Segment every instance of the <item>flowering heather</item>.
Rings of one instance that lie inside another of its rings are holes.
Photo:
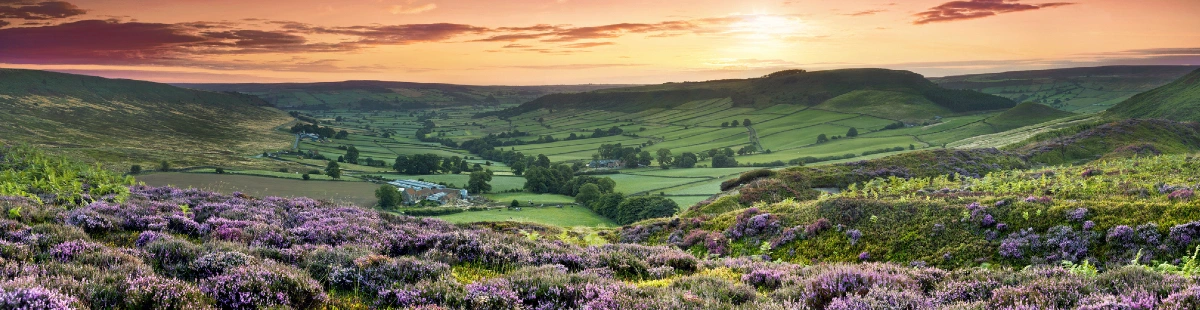
[[[862,236],[862,232],[856,229],[851,229],[853,230],[849,230],[845,233],[847,237],[850,241],[851,246],[855,245]]]
[[[1081,222],[1087,218],[1088,214],[1088,208],[1077,208],[1067,212],[1067,219],[1072,222]]]
[[[200,290],[213,298],[219,307],[236,309],[278,306],[297,308],[312,308],[324,303],[327,298],[319,284],[297,269],[269,264],[267,265],[249,265],[236,268],[221,275],[208,278],[200,281]]]
[[[737,239],[755,237],[766,234],[775,234],[780,230],[780,226],[778,217],[761,211],[756,208],[748,208],[737,217],[735,222],[730,228],[725,231],[725,235],[731,239]]]
[[[814,236],[833,227],[832,223],[828,220],[824,218],[820,218],[814,222],[807,225],[805,229],[805,236]]]
[[[1194,196],[1194,191],[1191,189],[1186,188],[1182,189],[1179,189],[1172,192],[1168,195],[1169,198],[1175,200],[1188,200]]]
[[[0,286],[0,308],[7,309],[54,310],[62,310],[75,309],[74,304],[78,302],[72,297],[40,287],[28,288],[14,288],[6,289]]]

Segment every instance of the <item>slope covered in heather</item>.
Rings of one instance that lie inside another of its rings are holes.
[[[259,308],[324,309],[397,308],[506,309],[786,309],[1074,308],[1130,300],[1164,309],[1190,309],[1200,306],[1197,263],[1186,254],[1200,239],[1200,222],[1194,222],[1189,176],[1200,172],[1189,157],[1176,156],[1114,162],[1085,167],[1005,172],[980,179],[935,178],[879,181],[815,200],[774,200],[720,214],[647,221],[615,231],[585,231],[509,223],[492,223],[458,226],[434,219],[407,217],[301,198],[230,196],[190,189],[132,186],[123,195],[83,197],[79,200],[0,199],[0,250],[0,306],[111,309],[236,309]],[[61,165],[30,148],[0,149],[0,189],[22,188],[44,195],[82,191],[91,186],[124,186],[80,165]],[[57,180],[62,186],[34,189],[12,176],[72,175]],[[786,177],[792,185],[803,180],[785,172],[770,177]],[[1152,182],[1162,182],[1151,191],[1144,188]],[[742,190],[752,192],[757,180]],[[1163,178],[1165,170],[1180,174]]]

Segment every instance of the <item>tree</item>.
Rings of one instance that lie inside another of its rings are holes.
[[[309,180],[311,179],[311,175],[307,173],[306,173],[302,175],[302,179],[305,180]]]
[[[492,173],[490,170],[471,172],[466,190],[472,193],[479,194],[483,194],[491,191],[492,187],[489,183],[492,179]]]
[[[724,128],[729,126],[729,122],[723,122],[720,126]]]
[[[656,151],[657,159],[659,166],[665,168],[670,166],[674,162],[674,158],[672,157],[671,150],[666,148],[661,148]]]
[[[347,138],[349,133],[347,132],[348,131],[342,130],[333,136],[336,139],[345,139]]]
[[[625,199],[624,195],[620,193],[608,193],[593,201],[589,206],[590,209],[604,217],[617,221],[617,211],[620,205]]]
[[[160,164],[160,171],[170,171],[171,167],[170,163],[169,162],[164,160]]]
[[[829,141],[828,137],[824,134],[820,134],[817,138],[817,143],[824,143]]]
[[[737,167],[738,163],[736,159],[731,156],[726,156],[726,154],[720,153],[713,157],[712,158],[711,168],[716,168]]]
[[[626,225],[649,218],[666,217],[674,215],[679,209],[678,205],[672,200],[661,196],[639,196],[630,198],[621,202],[617,207],[614,220],[619,224]]]
[[[731,126],[735,127],[740,126],[740,125],[739,121],[735,120],[731,123]]]
[[[631,152],[629,153],[623,154],[622,160],[626,168],[637,168],[639,163],[638,162],[638,157],[636,153]]]
[[[129,174],[140,174],[142,171],[142,167],[139,165],[132,165],[129,172],[131,173]]]
[[[911,143],[908,147],[909,150],[915,150],[915,146],[912,144]]]
[[[515,176],[521,176],[525,172],[526,166],[524,161],[517,161],[511,166],[511,170]]]
[[[223,168],[217,167],[219,168],[215,168],[215,173],[220,174],[224,174],[226,172]]]
[[[846,137],[854,137],[858,136],[858,132],[856,128],[852,127],[847,131]]]
[[[675,160],[675,165],[680,168],[693,168],[697,164],[698,160],[697,156],[691,152],[685,152],[678,156]]]
[[[580,187],[579,192],[575,197],[575,201],[582,204],[586,205],[599,198],[602,194],[600,190],[598,185],[589,183],[584,185]]]
[[[336,161],[330,161],[325,169],[325,174],[335,179],[339,179],[342,172],[339,165]]]
[[[345,155],[344,156],[344,160],[349,163],[357,163],[360,154],[358,150],[355,146],[349,146],[346,151]]]
[[[396,207],[401,203],[402,197],[398,189],[390,185],[383,185],[375,191],[375,195],[378,200],[378,207],[385,209],[390,209]]]
[[[650,166],[653,161],[653,157],[651,155],[648,151],[643,151],[638,154],[638,164],[641,166]]]
[[[543,154],[539,154],[536,159],[534,163],[534,166],[545,168],[550,168],[551,164],[550,160],[547,156]]]
[[[750,127],[751,125],[751,120],[747,118],[743,120],[742,125],[746,127]]]
[[[520,205],[519,201],[515,199],[510,203],[510,208],[518,208]]]

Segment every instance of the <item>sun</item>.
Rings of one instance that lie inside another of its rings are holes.
[[[785,39],[789,37],[800,35],[806,31],[808,27],[803,21],[798,18],[786,16],[766,14],[755,14],[738,16],[740,20],[729,24],[729,32],[748,39],[766,41],[772,41]]]

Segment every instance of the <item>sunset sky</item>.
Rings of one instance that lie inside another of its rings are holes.
[[[812,70],[858,67],[879,67],[910,70],[929,76],[1034,69],[1121,64],[1200,64],[1200,1],[1194,0],[1011,0],[927,1],[709,0],[691,1],[635,0],[518,0],[496,1],[436,0],[248,1],[244,0],[0,0],[0,67],[39,69],[166,82],[271,82],[379,80],[505,85],[608,83],[653,83],[751,77],[794,67]]]

